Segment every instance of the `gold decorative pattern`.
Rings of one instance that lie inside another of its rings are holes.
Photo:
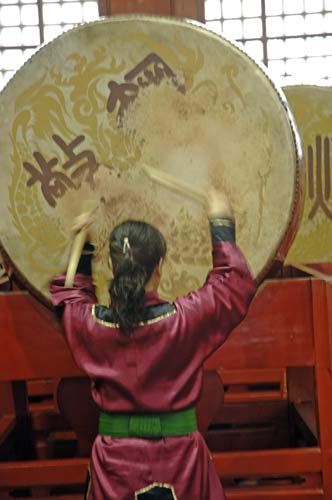
[[[174,500],[178,500],[177,499],[174,488],[173,486],[166,483],[159,483],[156,482],[152,483],[148,486],[142,489],[135,492],[135,500],[139,499],[138,498],[138,495],[143,494],[151,490],[156,487],[165,488],[169,489],[172,493]]]
[[[163,314],[155,318],[146,321],[142,321],[138,323],[138,326],[143,326],[153,324],[158,322],[171,316],[175,314],[177,314],[177,310],[173,310],[173,311]],[[96,304],[92,304],[92,315],[95,321],[96,322],[110,328],[119,328],[119,324],[118,323],[114,323],[102,320],[97,317],[95,311]]]

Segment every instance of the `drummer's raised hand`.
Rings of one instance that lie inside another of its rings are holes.
[[[74,236],[78,233],[84,230],[86,234],[86,239],[89,240],[90,234],[90,230],[95,220],[95,213],[98,207],[97,203],[93,200],[86,200],[83,205],[83,209],[81,214],[75,217],[72,228],[72,232]]]
[[[226,193],[222,191],[218,190],[214,188],[209,188],[207,195],[207,202],[208,218],[224,218],[234,220],[234,214],[228,197]]]
[[[93,223],[94,219],[94,214],[90,212],[85,212],[81,214],[75,218],[72,227],[72,232],[74,235],[84,229],[85,230],[89,233],[89,229],[90,229]]]

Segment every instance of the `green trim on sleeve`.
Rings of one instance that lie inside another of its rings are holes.
[[[233,220],[225,218],[210,218],[210,228],[212,240],[213,243],[228,242],[235,243],[235,224]]]

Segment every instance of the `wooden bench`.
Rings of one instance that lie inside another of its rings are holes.
[[[332,386],[331,372],[332,362],[332,287],[320,280],[298,279],[268,281],[258,293],[245,320],[233,333],[225,345],[207,362],[206,370],[217,370],[226,385],[225,404],[212,421],[217,422],[243,411],[244,405],[254,414],[256,409],[265,405],[287,405],[289,414],[303,429],[304,442],[298,448],[293,444],[286,448],[287,440],[278,448],[229,451],[213,450],[213,460],[226,488],[228,500],[260,499],[315,500],[332,498],[332,408],[330,401]],[[81,376],[70,355],[53,316],[26,293],[0,295],[0,324],[4,326],[5,349],[0,354],[0,380],[11,384],[15,393],[26,386],[25,380]],[[27,459],[16,462],[0,462],[0,490],[7,491],[11,488],[84,484],[88,458],[70,458],[59,460],[28,460],[29,445],[26,445]],[[213,424],[207,434],[208,443],[216,431]],[[312,440],[306,440],[305,431]]]

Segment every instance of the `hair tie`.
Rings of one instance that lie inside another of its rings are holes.
[[[129,242],[129,241],[128,237],[124,237],[123,244],[123,254],[130,253],[131,249]]]

